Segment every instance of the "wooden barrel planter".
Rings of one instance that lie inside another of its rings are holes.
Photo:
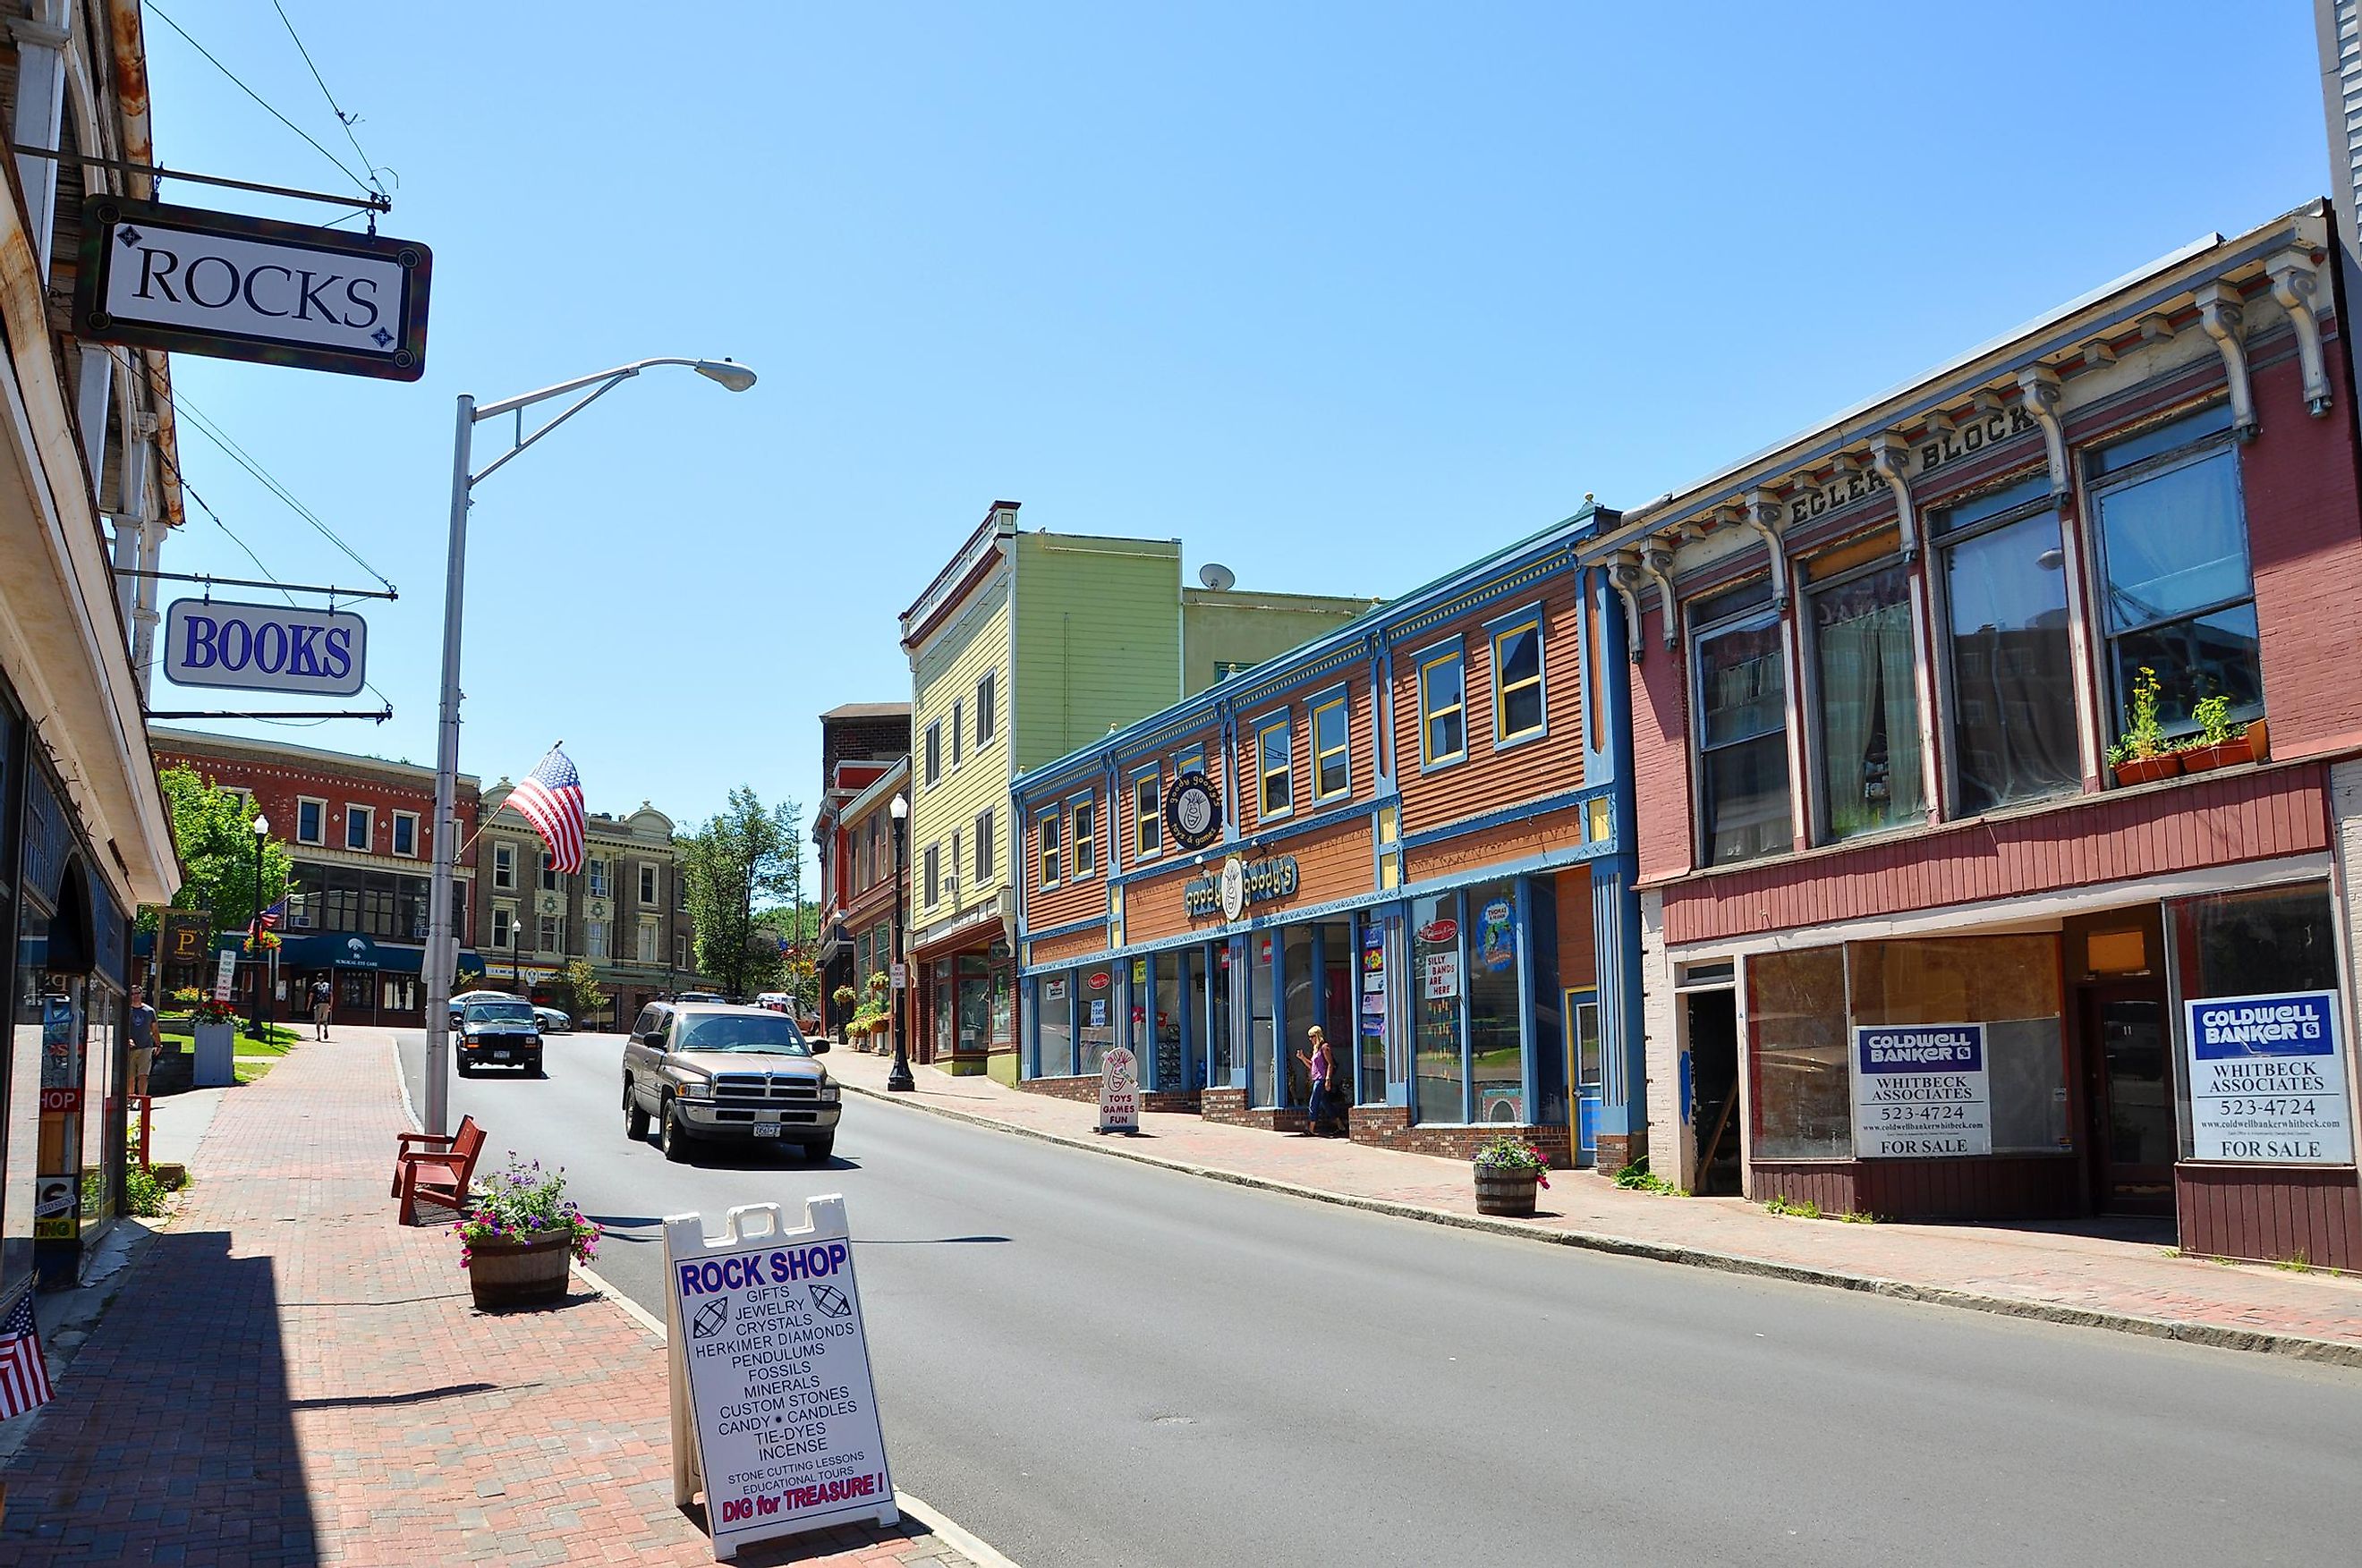
[[[488,1310],[551,1304],[564,1299],[567,1294],[572,1240],[570,1234],[561,1229],[545,1236],[519,1242],[471,1242],[469,1272],[475,1306]]]
[[[1530,1217],[1534,1214],[1538,1180],[1534,1170],[1477,1164],[1474,1168],[1477,1212],[1481,1214],[1514,1217]]]

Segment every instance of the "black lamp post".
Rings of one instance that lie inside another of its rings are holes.
[[[908,1047],[903,1016],[908,968],[903,955],[904,885],[908,799],[899,793],[889,805],[894,849],[895,905],[890,948],[892,981],[889,986],[889,1019],[894,1042],[893,1061],[886,1087],[890,1091],[912,1091],[916,1088],[908,1059]]]
[[[264,893],[262,872],[263,851],[269,831],[268,817],[259,813],[250,825],[255,845],[253,913],[249,928],[249,942],[255,963],[255,1006],[252,1019],[254,1038],[263,1039],[269,998],[266,976],[268,965],[265,948],[262,942],[262,917]]]

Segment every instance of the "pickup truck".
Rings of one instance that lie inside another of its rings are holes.
[[[684,1162],[698,1140],[748,1143],[770,1140],[795,1143],[807,1161],[825,1161],[833,1153],[842,1092],[815,1058],[829,1048],[826,1040],[808,1040],[792,1019],[767,1009],[719,1003],[663,1002],[648,1004],[635,1020],[624,1052],[622,1097],[627,1137],[642,1142],[654,1126],[667,1159]]]

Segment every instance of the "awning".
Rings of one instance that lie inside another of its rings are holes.
[[[423,972],[423,948],[379,942],[368,936],[352,932],[295,936],[285,938],[280,950],[281,966],[304,970],[373,970],[387,973],[415,974]],[[457,966],[461,974],[484,972],[484,962],[474,950],[461,949]]]

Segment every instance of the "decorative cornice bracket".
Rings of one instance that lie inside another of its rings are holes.
[[[1870,438],[1869,452],[1874,470],[1882,477],[1894,494],[1902,554],[1906,564],[1916,560],[1919,553],[1919,536],[1915,507],[1909,487],[1907,472],[1910,446],[1898,432],[1888,431]]]
[[[2253,440],[2257,431],[2243,342],[2244,309],[2240,293],[2235,285],[2219,280],[2200,287],[2195,293],[2202,326],[2215,344],[2224,363],[2235,439],[2243,443]]]
[[[2294,248],[2275,254],[2266,264],[2273,298],[2289,313],[2297,334],[2304,393],[2309,412],[2317,419],[2327,414],[2332,401],[2331,384],[2326,370],[2317,304],[2321,278],[2308,251]]]
[[[2052,497],[2057,499],[2069,495],[2071,486],[2063,426],[2059,414],[2063,402],[2063,389],[2057,371],[2046,364],[2031,365],[2020,371],[2016,380],[2030,417],[2039,424],[2044,435]]]
[[[1778,525],[1783,515],[1783,508],[1769,489],[1758,488],[1749,492],[1738,521],[1763,539],[1768,549],[1773,592],[1773,608],[1784,613],[1790,599],[1788,565]]]

